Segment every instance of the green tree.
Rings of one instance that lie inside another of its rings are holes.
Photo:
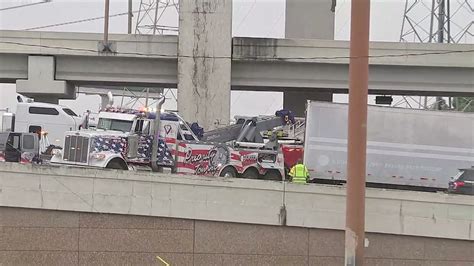
[[[453,100],[453,107],[458,111],[470,112],[474,112],[474,97],[455,97]]]

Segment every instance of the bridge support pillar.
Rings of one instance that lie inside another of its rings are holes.
[[[310,39],[319,39],[334,40],[335,14],[336,0],[286,0],[286,10],[285,33],[285,38]],[[294,92],[284,92],[284,108],[291,110],[298,116],[304,116],[305,112],[306,100],[328,101],[331,102],[333,98],[333,94],[329,92],[306,93]]]
[[[231,53],[232,41],[232,0],[180,0],[179,21],[178,66],[178,112],[189,122],[197,122],[207,130],[227,125],[230,118]]]
[[[283,100],[283,104],[284,108],[292,111],[296,117],[305,117],[306,104],[307,100],[322,101],[332,102],[333,98],[333,93],[329,92],[284,92]]]
[[[35,101],[53,103],[58,103],[58,99],[75,99],[75,87],[66,81],[55,80],[55,58],[52,56],[28,56],[28,80],[16,80],[16,89],[18,93],[35,99]]]
[[[334,40],[335,14],[336,0],[286,0],[285,38],[313,39],[323,39]]]

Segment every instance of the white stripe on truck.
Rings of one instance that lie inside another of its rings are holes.
[[[409,144],[403,143],[392,143],[386,142],[368,141],[367,144],[369,146],[373,146],[386,147],[400,149],[407,149],[414,150],[412,149],[424,150],[439,151],[450,152],[469,153],[474,154],[474,149],[458,148],[440,146],[426,145]],[[330,138],[318,137],[310,137],[308,141],[322,142],[326,143],[347,144],[347,140],[345,139]]]
[[[441,159],[459,161],[469,161],[474,162],[474,157],[438,154],[427,153],[407,152],[389,150],[367,149],[367,154],[390,155],[394,156],[409,157],[423,158],[434,159]],[[320,145],[309,145],[309,148],[319,150],[332,151],[347,152],[347,147],[340,147]]]

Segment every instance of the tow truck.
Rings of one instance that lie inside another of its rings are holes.
[[[189,125],[178,113],[161,111],[161,105],[164,101],[164,97],[156,110],[156,114],[147,110],[131,110],[109,107],[98,113],[98,123],[96,129],[86,129],[66,132],[64,142],[64,149],[55,149],[50,163],[90,167],[107,168],[127,170],[152,169],[156,166],[160,168],[170,168],[173,173],[215,176],[237,177],[276,180],[282,180],[285,176],[284,156],[275,133],[263,143],[250,142],[247,138],[239,138],[234,141],[223,141],[207,137],[200,139],[194,134]],[[156,135],[156,160],[153,160],[153,146]],[[153,129],[157,124],[159,129],[159,135],[154,133]],[[243,135],[250,132],[246,130],[238,134]],[[251,125],[253,120],[245,124]],[[253,127],[244,127],[250,129]]]

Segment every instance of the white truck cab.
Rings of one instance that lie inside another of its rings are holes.
[[[58,146],[63,146],[64,134],[67,131],[77,130],[82,121],[82,120],[75,112],[68,108],[60,105],[36,102],[19,102],[17,105],[17,110],[12,121],[13,125],[12,129],[16,132],[29,133],[34,133],[47,132],[50,144]]]

